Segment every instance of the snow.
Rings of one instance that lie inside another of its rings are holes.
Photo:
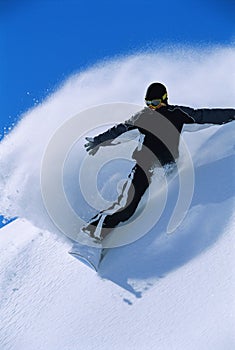
[[[49,218],[41,197],[40,180],[40,168],[43,155],[49,141],[56,130],[73,115],[92,105],[121,101],[142,104],[143,86],[154,80],[165,82],[169,88],[170,102],[194,106],[234,107],[235,85],[230,73],[235,70],[235,50],[230,48],[221,48],[206,52],[186,52],[182,57],[177,50],[170,55],[163,53],[143,54],[108,62],[72,77],[53,95],[41,105],[28,112],[0,145],[1,186],[0,213],[6,216],[19,218],[0,229],[0,316],[0,349],[7,350],[55,349],[60,350],[123,349],[226,350],[235,349],[235,273],[234,269],[235,247],[235,181],[234,142],[235,122],[220,126],[211,126],[195,131],[185,129],[183,136],[190,151],[194,166],[195,178],[193,198],[185,219],[172,234],[167,234],[167,227],[178,196],[178,180],[172,181],[169,188],[166,206],[160,219],[149,232],[135,242],[109,251],[101,264],[99,275],[69,255],[71,241],[60,233]],[[227,87],[231,94],[221,94],[221,79]],[[161,67],[159,74],[151,75],[155,67]],[[183,69],[191,74],[189,86],[188,76],[182,75]],[[72,170],[70,158],[69,177]],[[75,183],[70,190],[76,189]],[[133,97],[127,91],[132,91]]]

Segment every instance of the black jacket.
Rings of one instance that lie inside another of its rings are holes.
[[[138,129],[144,137],[142,150],[134,150],[133,158],[146,170],[150,168],[159,161],[163,165],[173,162],[178,158],[179,153],[178,149],[181,132],[184,124],[191,124],[193,123],[204,124],[208,123],[213,124],[223,124],[235,119],[235,109],[195,109],[183,106],[167,105],[156,110],[152,110],[146,107],[128,120],[111,128],[105,132],[99,135],[94,138],[94,146],[107,145],[114,139],[129,130]]]

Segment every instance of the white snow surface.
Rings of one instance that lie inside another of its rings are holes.
[[[43,205],[40,186],[40,169],[43,153],[52,135],[66,120],[86,108],[103,103],[120,102],[142,104],[146,86],[153,81],[161,81],[168,86],[170,102],[195,107],[234,107],[235,95],[235,49],[222,47],[204,51],[181,48],[156,53],[140,54],[106,62],[73,76],[41,105],[27,112],[17,126],[0,144],[0,213],[8,218],[15,217],[19,218],[0,230],[0,350],[31,350],[36,349],[65,350],[90,349],[136,350],[151,349],[170,350],[231,350],[235,348],[235,235],[235,177],[234,149],[235,122],[220,126],[212,126],[196,131],[184,131],[183,136],[190,151],[194,166],[195,182],[193,199],[185,219],[171,235],[166,234],[166,228],[178,195],[178,185],[176,180],[170,185],[166,207],[158,223],[142,238],[131,244],[110,250],[102,261],[98,275],[93,271],[68,254],[72,242],[60,233],[51,221]]]

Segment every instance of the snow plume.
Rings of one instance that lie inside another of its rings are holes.
[[[57,129],[72,117],[85,109],[101,104],[123,102],[143,105],[144,96],[146,88],[151,82],[158,81],[163,82],[168,88],[170,103],[188,105],[195,107],[234,107],[235,95],[235,48],[220,47],[204,50],[195,50],[187,48],[179,48],[160,52],[142,53],[101,63],[87,70],[70,77],[57,91],[50,96],[40,105],[24,114],[18,124],[9,135],[5,136],[0,145],[0,166],[1,170],[0,179],[0,213],[7,218],[18,217],[25,218],[42,228],[51,229],[52,224],[44,207],[41,194],[40,181],[40,173],[42,158],[49,141]],[[185,132],[185,137],[191,150],[191,154],[195,165],[213,161],[213,159],[202,158],[199,152],[205,142],[207,149],[202,151],[207,153],[209,158],[208,147],[214,147],[208,138],[218,131],[218,127],[213,127],[210,132],[187,136]],[[227,140],[222,152],[219,144],[221,139],[218,134],[217,152],[217,158],[225,155],[229,156],[233,152],[231,143]],[[115,121],[110,114],[110,124]],[[231,131],[225,127],[230,138]],[[130,116],[123,116],[124,121]],[[89,130],[89,120],[86,126]],[[222,136],[224,140],[227,134]]]

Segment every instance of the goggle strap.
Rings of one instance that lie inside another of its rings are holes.
[[[163,100],[167,98],[167,92],[162,96],[161,100]]]

